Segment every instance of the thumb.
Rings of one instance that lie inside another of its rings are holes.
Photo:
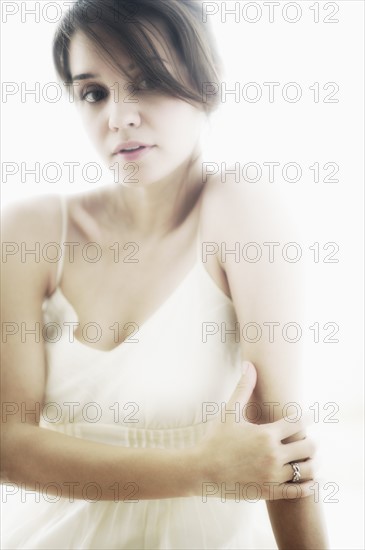
[[[230,409],[234,409],[235,403],[239,402],[241,405],[245,405],[249,400],[256,384],[257,376],[256,370],[253,364],[245,360],[242,365],[242,374],[234,391],[227,405]]]

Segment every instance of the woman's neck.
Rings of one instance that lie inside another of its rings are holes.
[[[105,202],[105,221],[109,227],[116,227],[121,223],[123,228],[134,234],[136,237],[145,238],[151,237],[162,238],[181,225],[195,206],[204,187],[201,169],[201,157],[199,156],[189,166],[185,165],[181,167],[172,175],[162,180],[145,187],[141,186],[137,188],[123,187],[118,187],[114,185],[107,190],[107,198]]]

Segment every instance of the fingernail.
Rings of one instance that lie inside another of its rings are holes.
[[[242,375],[246,374],[247,371],[250,365],[250,362],[246,361],[244,361],[241,365],[241,373]]]

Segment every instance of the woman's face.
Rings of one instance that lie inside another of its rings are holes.
[[[167,177],[184,164],[199,147],[199,140],[206,116],[203,110],[180,99],[163,94],[157,90],[148,90],[148,83],[136,68],[129,72],[133,77],[133,82],[140,82],[139,89],[132,91],[131,82],[103,59],[94,44],[79,30],[72,38],[70,50],[70,70],[74,80],[76,103],[88,134],[107,166],[114,166],[113,171],[119,175],[116,181],[127,186],[146,186]],[[176,69],[182,75],[186,76],[186,69],[180,64],[174,65],[168,50],[152,37],[154,44],[170,72],[177,76]],[[140,153],[115,153],[128,141],[136,141],[153,147],[142,150]],[[129,68],[131,61],[126,55],[120,54],[119,60],[123,67]],[[118,171],[114,168],[117,162]]]

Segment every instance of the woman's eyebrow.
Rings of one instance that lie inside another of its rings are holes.
[[[85,80],[95,78],[100,78],[100,74],[91,73],[87,72],[88,73],[82,73],[75,76],[71,77],[71,82],[73,82],[79,80]],[[136,67],[135,66],[133,63],[128,66],[127,70],[132,70]]]
[[[72,83],[73,82],[79,80],[85,80],[93,78],[98,78],[101,76],[96,74],[90,73],[82,73],[71,78]]]
[[[73,82],[80,80],[85,80],[95,78],[100,78],[100,74],[88,73],[82,73],[70,78],[72,83]],[[148,58],[152,60],[156,59],[160,59],[165,63],[169,65],[170,64],[167,60],[153,56],[153,57]],[[127,70],[132,70],[136,69],[136,65],[133,63],[128,66]]]

